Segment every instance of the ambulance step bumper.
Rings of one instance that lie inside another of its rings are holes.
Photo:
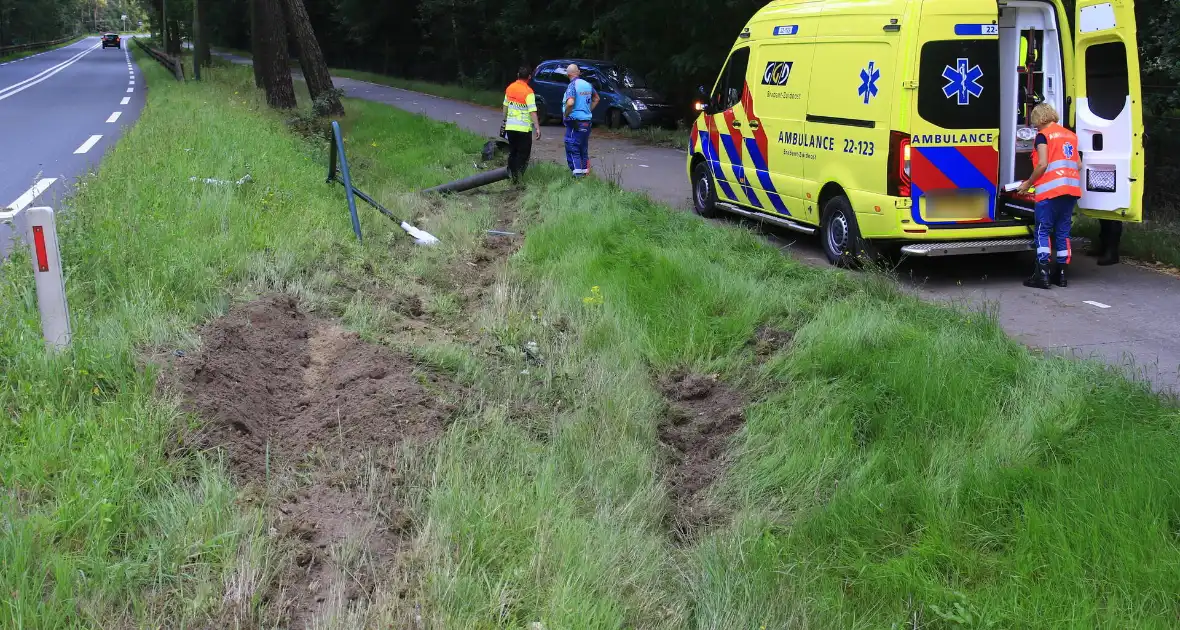
[[[911,256],[930,257],[998,253],[1028,251],[1036,248],[1032,238],[1015,238],[1011,239],[961,241],[930,243],[914,243],[901,248],[902,253]]]
[[[717,207],[725,211],[735,214],[757,221],[781,227],[805,234],[810,235],[816,233],[816,228],[798,223],[790,219],[773,215],[750,211],[731,204],[723,203],[718,203]]]

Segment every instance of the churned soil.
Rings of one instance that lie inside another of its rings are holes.
[[[673,536],[682,542],[690,541],[699,529],[715,525],[722,516],[721,508],[709,502],[704,492],[723,474],[727,464],[726,454],[732,437],[745,425],[745,399],[739,392],[713,377],[696,374],[676,374],[660,380],[659,385],[668,403],[668,413],[659,426],[659,435],[668,452],[668,469],[666,481],[674,506],[671,525]]]
[[[203,421],[195,442],[204,448],[222,450],[238,483],[267,488],[278,495],[270,498],[273,533],[284,537],[289,555],[270,596],[278,601],[284,627],[308,628],[325,607],[371,597],[379,576],[367,574],[364,568],[395,564],[411,527],[399,505],[373,505],[372,479],[396,480],[396,449],[402,442],[429,440],[439,435],[455,408],[448,398],[455,386],[391,350],[362,340],[358,335],[303,313],[294,297],[273,294],[241,306],[201,328],[202,350],[175,362],[178,381],[188,405]],[[339,560],[344,545],[366,562],[343,568]]]

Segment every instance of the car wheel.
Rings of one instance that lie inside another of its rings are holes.
[[[696,214],[705,218],[713,218],[718,216],[717,199],[714,181],[708,164],[702,161],[694,168],[692,181],[694,210]]]
[[[610,129],[617,129],[621,128],[623,123],[622,118],[622,112],[617,109],[612,109],[608,111],[607,119],[608,125]]]
[[[855,214],[848,198],[841,195],[831,199],[824,205],[821,226],[821,235],[823,248],[830,263],[836,266],[847,268],[859,268],[867,251],[865,241],[861,238]]]

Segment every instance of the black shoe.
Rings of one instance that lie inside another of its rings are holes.
[[[1053,273],[1051,280],[1051,284],[1065,289],[1068,285],[1064,265],[1059,265]]]
[[[1049,275],[1048,266],[1044,264],[1038,263],[1032,275],[1023,282],[1024,286],[1032,288],[1045,289],[1050,289]]]

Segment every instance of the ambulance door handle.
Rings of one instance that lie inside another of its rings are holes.
[[[757,129],[761,126],[760,125],[759,121],[755,120],[752,120],[748,122],[751,129]]]

